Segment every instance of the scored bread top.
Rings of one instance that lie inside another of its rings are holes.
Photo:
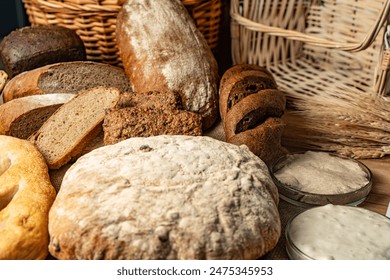
[[[50,169],[57,169],[79,155],[86,144],[102,130],[102,123],[104,118],[105,110],[112,107],[118,102],[120,94],[119,90],[115,88],[105,87],[96,87],[79,93],[76,97],[59,108],[42,126],[42,127],[29,138],[37,147],[44,156]]]

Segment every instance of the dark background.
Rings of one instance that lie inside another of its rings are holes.
[[[23,4],[21,0],[0,0],[0,41],[7,35],[12,31],[16,29],[24,26],[29,25],[28,19],[24,9]],[[218,50],[215,55],[219,64],[220,70],[222,72],[231,65],[230,44],[230,34],[229,29],[230,21],[229,14],[230,0],[222,0],[222,12],[220,26],[220,35],[219,37],[220,41],[218,45]],[[1,61],[0,63],[0,69],[2,69]]]

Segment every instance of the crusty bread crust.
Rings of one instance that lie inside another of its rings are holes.
[[[48,216],[49,210],[55,198],[56,192],[50,182],[47,166],[43,157],[35,147],[28,141],[8,136],[0,135],[0,259],[45,259],[48,254],[48,245],[49,241],[48,228]]]
[[[50,253],[58,259],[242,259],[257,259],[272,249],[280,238],[281,226],[277,207],[278,201],[278,193],[265,164],[245,147],[240,147],[207,137],[199,136],[180,136],[164,135],[160,136],[131,138],[118,143],[97,149],[83,156],[69,168],[63,179],[61,187],[49,215]]]
[[[164,0],[160,1],[136,0],[126,2],[117,18],[116,32],[118,45],[125,70],[134,86],[134,91],[139,92],[154,91],[152,90],[163,91],[168,90],[178,92],[181,96],[184,109],[190,111],[201,114],[203,118],[203,128],[206,129],[212,126],[218,117],[218,65],[205,39],[194,23],[183,4],[179,1]]]

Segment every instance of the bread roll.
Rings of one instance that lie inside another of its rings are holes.
[[[157,91],[171,91],[178,92],[181,96],[184,108],[186,110],[201,114],[203,118],[203,128],[206,129],[212,126],[218,115],[218,93],[217,89],[218,79],[218,68],[217,63],[204,37],[196,27],[191,17],[181,1],[162,0],[158,1],[140,0],[131,0],[126,2],[118,16],[116,28],[117,42],[124,68],[132,83],[136,92]]]
[[[37,25],[24,27],[13,31],[5,37],[0,44],[0,57],[7,73],[11,78],[23,72],[58,62],[77,61],[86,60],[86,51],[83,42],[74,30],[59,26],[51,25]]]
[[[180,136],[164,135],[162,136],[132,138],[94,150],[78,159],[66,173],[56,200],[49,214],[50,254],[59,259],[242,259],[256,259],[268,252],[275,246],[280,236],[280,220],[277,207],[278,193],[265,164],[245,147],[240,147],[210,138],[201,136]]]
[[[43,157],[35,147],[28,141],[8,136],[0,135],[0,259],[45,259],[48,254],[48,245],[49,241],[48,226],[48,214],[56,195],[55,191],[50,182],[47,166]]]

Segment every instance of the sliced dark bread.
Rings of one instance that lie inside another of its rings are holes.
[[[96,87],[79,93],[76,97],[62,106],[43,124],[41,128],[28,139],[34,143],[44,156],[50,169],[57,169],[79,156],[87,144],[98,135],[102,128],[102,124],[106,110],[113,107],[118,101],[120,96],[120,92],[117,88],[101,87]]]
[[[76,95],[72,94],[51,94],[49,95],[37,95],[27,96],[9,101],[9,102],[0,105],[0,134],[12,136],[23,139],[27,139],[31,134],[38,130],[49,117],[61,106],[72,99]]]

